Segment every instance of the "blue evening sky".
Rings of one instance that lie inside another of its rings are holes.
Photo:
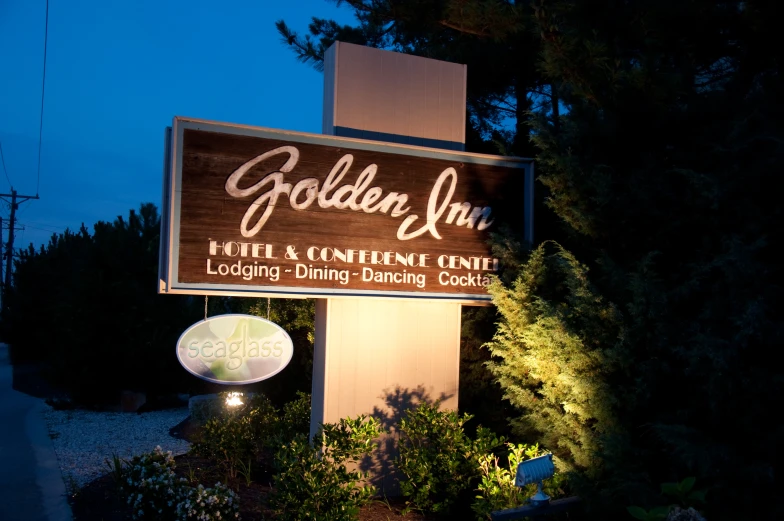
[[[39,200],[22,204],[18,214],[17,248],[46,243],[54,231],[77,230],[83,222],[91,232],[95,221],[110,221],[147,201],[160,206],[164,131],[175,115],[307,132],[321,132],[323,76],[309,65],[301,64],[281,42],[273,23],[282,18],[295,30],[304,33],[312,16],[336,19],[342,23],[353,23],[351,11],[324,0],[273,1],[269,0],[50,0],[49,31]],[[19,194],[35,195],[37,187],[38,137],[46,0],[0,0],[0,139],[10,182]],[[0,193],[10,193],[10,185],[0,169]],[[8,219],[8,205],[0,205],[0,217]]]

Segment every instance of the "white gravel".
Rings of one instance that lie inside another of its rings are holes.
[[[187,441],[174,438],[169,435],[169,430],[184,420],[190,414],[187,407],[169,410],[142,413],[98,412],[75,410],[55,410],[47,406],[43,413],[54,447],[64,480],[69,488],[76,486],[81,487],[108,472],[105,460],[111,458],[113,454],[126,458],[152,450],[158,445],[176,455],[187,452],[190,445]]]

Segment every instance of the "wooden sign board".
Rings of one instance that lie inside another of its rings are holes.
[[[490,299],[484,287],[499,266],[488,245],[489,234],[505,223],[529,236],[532,165],[530,160],[449,151],[369,141],[174,118],[164,184],[164,215],[162,224],[160,293],[173,293],[307,297],[366,296],[441,299],[483,303]]]

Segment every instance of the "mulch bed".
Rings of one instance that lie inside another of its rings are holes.
[[[110,475],[105,475],[83,487],[70,498],[69,497],[75,521],[131,521],[130,509],[124,503],[113,479]],[[266,497],[271,493],[272,476],[268,473],[260,472],[253,476],[250,485],[241,479],[228,479],[229,486],[240,496],[240,518],[245,521],[260,521],[266,519],[274,519],[274,515],[267,507]],[[362,508],[359,517],[360,521],[429,521],[433,519],[410,511],[405,517],[401,513],[405,506],[403,498],[390,498],[383,500],[379,499]],[[227,483],[226,475],[219,475],[215,465],[208,460],[189,454],[175,457],[177,475],[189,479],[193,476],[196,481],[208,486],[218,481]],[[184,422],[171,429],[171,435],[180,438],[190,440],[196,429],[187,418]]]
[[[130,509],[123,501],[111,476],[106,475],[85,486],[70,498],[74,521],[131,521]],[[266,506],[266,498],[272,488],[266,483],[254,481],[249,486],[236,480],[230,481],[230,485],[240,497],[240,516],[243,521],[260,521],[266,519],[275,519]],[[401,498],[392,498],[388,500],[377,500],[362,508],[359,517],[360,521],[427,521],[431,519],[416,513],[409,513],[404,517],[401,512],[405,505]],[[211,463],[201,458],[185,454],[175,458],[177,465],[177,474],[188,478],[189,468],[194,470],[197,475],[205,469],[205,465],[211,465]],[[225,478],[219,480],[224,482]]]
[[[132,520],[130,510],[124,502],[112,477],[108,474],[91,482],[74,493],[69,499],[72,509],[74,521],[128,521]],[[243,521],[259,521],[275,518],[266,506],[266,499],[271,490],[272,475],[261,473],[254,476],[250,485],[238,479],[228,481],[229,485],[240,497],[240,516]],[[359,517],[360,521],[431,521],[432,519],[417,513],[411,512],[404,516],[400,512],[406,507],[403,498],[378,499],[362,508]],[[39,398],[51,398],[63,394],[48,384],[41,374],[41,368],[32,364],[19,364],[14,366],[13,377],[13,385],[14,389]],[[209,461],[190,454],[175,457],[177,474],[188,479],[192,471],[197,481],[209,486],[218,481],[226,483],[226,476],[216,474],[215,465]],[[189,418],[169,431],[172,436],[190,441],[196,429]],[[465,519],[474,519],[471,515]]]

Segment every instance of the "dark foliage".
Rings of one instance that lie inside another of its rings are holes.
[[[190,297],[158,295],[155,288],[158,280],[159,217],[154,204],[143,204],[138,212],[132,210],[127,219],[119,216],[113,223],[97,222],[92,236],[84,226],[76,233],[69,231],[53,236],[48,244],[37,251],[31,246],[16,259],[13,288],[8,297],[8,308],[3,323],[5,335],[11,347],[14,362],[31,362],[44,363],[53,382],[71,393],[78,402],[98,404],[116,402],[120,390],[144,391],[152,395],[186,391],[189,378],[179,366],[173,348],[181,332],[200,317],[200,304]]]
[[[522,255],[518,275],[507,273],[496,297],[509,299],[501,323],[512,334],[496,339],[506,347],[523,396],[513,425],[528,436],[559,434],[563,463],[584,478],[583,496],[602,519],[626,519],[628,505],[654,506],[662,502],[657,485],[695,475],[708,489],[705,511],[709,519],[776,519],[784,516],[774,501],[781,467],[776,448],[784,430],[779,414],[784,372],[773,362],[782,335],[781,266],[776,254],[782,231],[781,176],[784,137],[780,46],[776,43],[781,11],[778,2],[713,0],[641,2],[550,0],[508,2],[493,0],[452,0],[434,2],[346,0],[359,22],[351,28],[314,20],[309,43],[279,23],[280,32],[302,60],[317,62],[325,47],[336,39],[469,64],[469,149],[494,145],[499,152],[537,157],[537,239],[555,239],[563,246],[539,251],[537,260]],[[554,339],[566,346],[545,370],[535,367]],[[580,401],[578,375],[594,394]]]
[[[778,199],[784,184],[776,172],[784,159],[782,114],[781,51],[773,50],[777,7],[767,2],[727,2],[591,3],[558,1],[545,3],[534,11],[543,38],[542,72],[559,83],[567,113],[558,120],[541,114],[534,125],[542,183],[551,191],[548,205],[565,224],[563,242],[587,264],[596,290],[622,314],[622,337],[607,334],[617,325],[606,321],[605,338],[582,326],[574,332],[606,350],[620,341],[625,353],[604,380],[618,401],[613,407],[624,434],[603,440],[604,473],[594,484],[600,498],[618,507],[625,501],[656,503],[640,491],[642,486],[696,474],[709,488],[707,514],[712,519],[745,518],[755,498],[775,496],[778,467],[774,449],[784,430],[784,424],[769,406],[781,396],[784,372],[770,361],[783,333],[780,319],[782,272],[775,253],[781,238],[782,209]],[[779,506],[754,505],[755,519],[782,517]]]
[[[204,297],[157,294],[160,220],[155,205],[146,203],[126,218],[118,217],[113,223],[97,222],[91,235],[83,225],[77,234],[69,230],[53,236],[48,244],[36,250],[31,246],[16,259],[13,288],[8,297],[6,314],[3,318],[3,335],[10,345],[14,364],[41,364],[50,383],[69,394],[76,404],[100,406],[118,404],[119,392],[125,390],[145,392],[149,403],[155,402],[155,397],[175,393],[199,393],[225,391],[227,387],[201,381],[183,370],[176,358],[174,348],[179,337],[186,328],[204,317]],[[285,328],[295,344],[295,357],[273,386],[265,381],[244,387],[243,391],[264,392],[279,405],[294,397],[297,391],[309,391],[312,360],[314,304],[312,300],[269,299],[269,318]],[[268,299],[257,299],[221,297],[208,299],[207,314],[246,313],[267,317]]]

